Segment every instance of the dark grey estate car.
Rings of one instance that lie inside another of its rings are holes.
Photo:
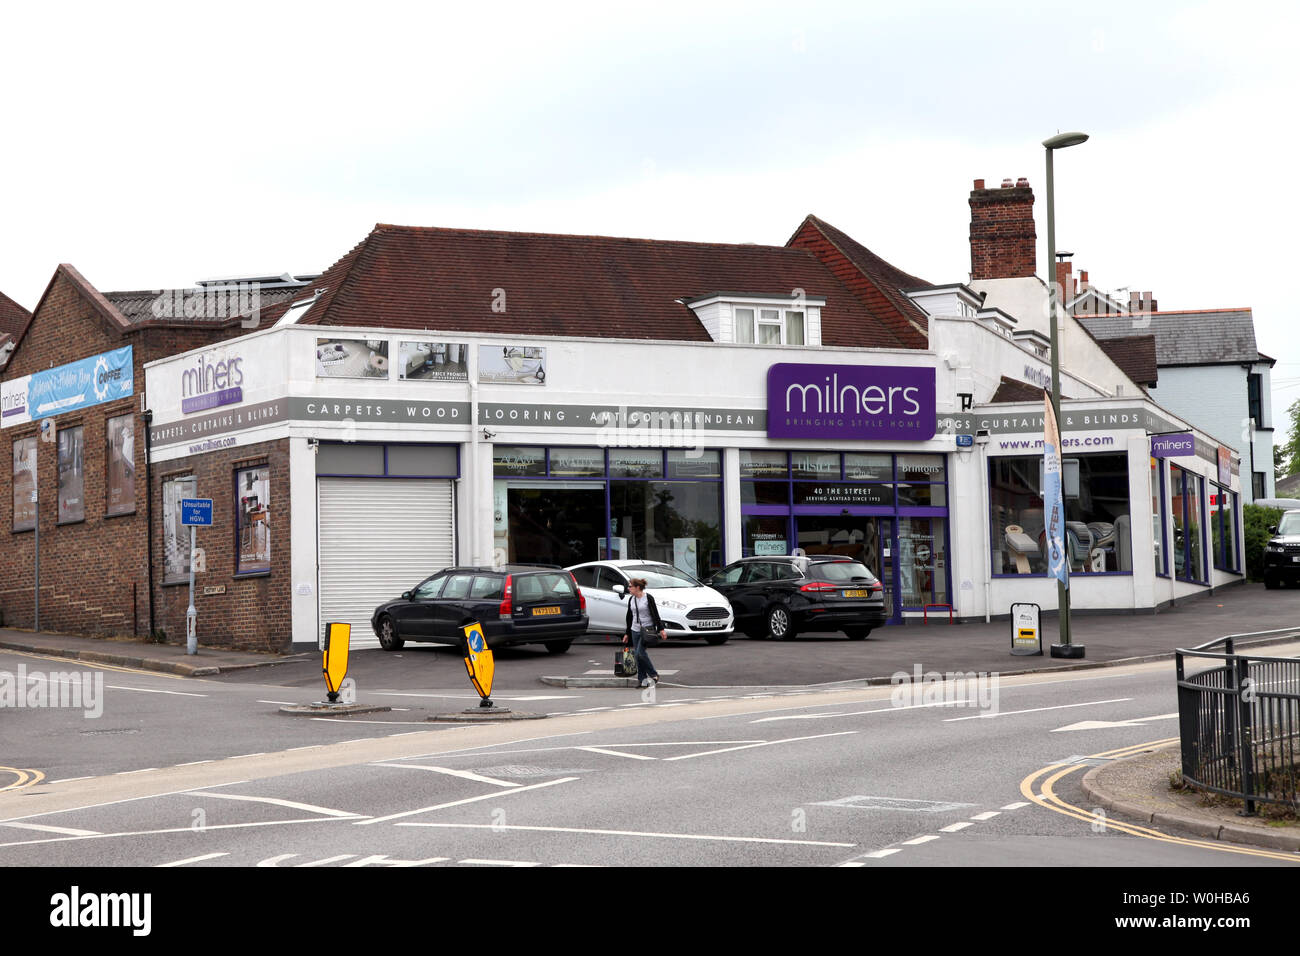
[[[874,627],[882,626],[887,618],[881,582],[862,564],[850,558],[836,555],[812,555],[804,556],[758,556],[743,558],[716,573],[707,583],[728,598],[734,612],[737,629],[756,639],[769,636],[780,639],[792,639],[800,630],[827,631],[839,630],[854,640],[864,639]]]
[[[1300,510],[1290,510],[1283,513],[1278,526],[1269,530],[1274,534],[1265,547],[1263,561],[1265,588],[1276,589],[1284,582],[1300,583]]]
[[[474,622],[480,623],[490,648],[523,644],[544,644],[549,653],[566,653],[574,639],[587,631],[586,602],[571,573],[562,569],[532,565],[508,565],[501,567],[455,567],[438,572],[398,598],[378,606],[372,616],[372,625],[383,649],[393,651],[401,649],[406,641],[460,645],[464,626]]]

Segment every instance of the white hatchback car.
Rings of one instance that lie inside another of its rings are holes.
[[[669,639],[701,638],[713,646],[725,643],[734,631],[734,619],[730,604],[722,594],[669,564],[643,560],[607,560],[574,565],[566,569],[573,574],[586,601],[589,619],[588,634],[600,634],[620,637],[626,630],[628,583],[631,578],[645,578],[648,592],[652,594]]]

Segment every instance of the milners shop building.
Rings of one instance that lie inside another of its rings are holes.
[[[326,621],[349,621],[356,639],[372,639],[369,616],[376,606],[452,563],[543,562],[565,565],[612,556],[664,561],[703,579],[742,555],[840,553],[862,559],[884,582],[893,623],[935,615],[1005,615],[1016,600],[1055,606],[1054,584],[1045,577],[1041,497],[1042,392],[1035,384],[1050,374],[1042,336],[967,286],[934,287],[897,271],[813,216],[784,248],[381,227],[286,309],[273,310],[255,333],[151,363],[145,369],[153,470],[159,489],[164,601],[170,627],[183,625],[188,533],[179,523],[179,500],[196,496],[216,499],[214,527],[199,532],[207,568],[198,576],[204,640],[287,648],[316,643]],[[1164,411],[1085,335],[1077,343],[1082,374],[1066,374],[1067,507],[1076,609],[1151,610],[1185,595],[1241,580],[1237,458]],[[277,578],[282,599],[244,607],[244,579]],[[1151,434],[1187,436],[1180,458],[1152,452]],[[446,261],[476,262],[480,283],[450,275]],[[219,567],[203,539],[219,541]]]
[[[883,579],[894,623],[953,611],[958,620],[1004,615],[1016,600],[1055,607],[1055,587],[1044,575],[1041,486],[1042,383],[1049,374],[1045,335],[1023,303],[1046,293],[1036,278],[991,275],[965,285],[934,286],[896,269],[829,224],[810,215],[785,246],[729,245],[380,226],[324,274],[286,292],[256,317],[145,362],[120,410],[140,418],[132,457],[148,480],[129,524],[90,513],[113,454],[88,438],[57,463],[58,486],[82,473],[88,513],[81,531],[129,537],[120,550],[136,556],[113,576],[152,602],[133,615],[183,640],[191,555],[179,503],[190,496],[214,499],[213,524],[198,531],[197,600],[200,643],[286,650],[316,645],[325,621],[349,621],[356,640],[369,639],[372,609],[444,566],[512,561],[569,564],[610,556],[661,560],[703,578],[741,556],[806,552],[856,556]],[[1152,610],[1187,595],[1241,580],[1238,457],[1166,412],[1071,319],[1065,320],[1063,411],[1074,608],[1114,611]],[[91,570],[64,561],[42,575],[42,585],[71,593]],[[7,618],[22,627],[24,568],[14,565]],[[23,560],[31,538],[15,525],[10,563]],[[36,442],[24,433],[14,444],[16,476]],[[67,528],[42,521],[42,551]],[[1151,444],[1180,434],[1176,454]]]

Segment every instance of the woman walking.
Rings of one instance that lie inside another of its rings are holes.
[[[647,583],[645,579],[635,578],[629,581],[629,599],[623,643],[627,646],[630,637],[637,663],[639,687],[648,687],[659,682],[659,675],[648,655],[646,648],[649,641],[663,640],[667,635],[657,611],[653,596],[645,592]]]

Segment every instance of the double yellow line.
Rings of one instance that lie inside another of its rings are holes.
[[[36,770],[23,769],[0,766],[0,774],[13,774],[18,778],[13,782],[4,786],[0,786],[0,792],[23,789],[41,782],[45,777],[43,772]]]
[[[1056,763],[1034,772],[1021,781],[1020,790],[1025,799],[1045,808],[1093,825],[1099,820],[1096,814],[1068,803],[1055,793],[1054,786],[1068,775],[1088,766],[1082,763]],[[1291,862],[1300,862],[1300,857],[1292,853],[1237,846],[1216,840],[1207,840],[1172,836],[1150,828],[1105,817],[1104,829],[1168,843]],[[1178,741],[1176,737],[1134,745],[1090,755],[1090,758],[1121,759]]]

